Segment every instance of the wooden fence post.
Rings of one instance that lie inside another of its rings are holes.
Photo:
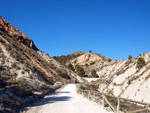
[[[120,105],[120,99],[118,97],[117,108],[117,113],[119,113]]]
[[[88,92],[88,100],[89,98],[90,92]]]
[[[104,109],[105,105],[104,95],[102,95],[103,101],[103,107]]]
[[[95,91],[94,94],[94,102],[96,100],[95,97]]]

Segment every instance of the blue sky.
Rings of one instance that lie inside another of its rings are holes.
[[[46,53],[49,53],[50,56],[55,56],[66,55],[78,51],[82,51],[87,52],[91,50],[95,53],[99,53],[103,55],[112,59],[127,59],[130,53],[134,57],[135,57],[142,53],[150,52],[150,0],[1,0],[0,15],[5,18],[8,22],[29,36],[40,50]]]

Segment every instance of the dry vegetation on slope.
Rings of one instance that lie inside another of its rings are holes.
[[[92,70],[95,70],[98,75],[100,79],[97,82],[96,80],[96,84],[99,84],[99,91],[107,93],[107,90],[111,90],[114,94],[115,96],[119,96],[130,99],[136,100],[138,101],[150,103],[150,97],[149,99],[150,89],[150,53],[141,54],[139,57],[135,58],[130,58],[126,60],[109,60],[109,58],[105,58],[105,59],[100,56],[97,56],[97,54],[90,53],[86,53],[74,59],[69,62],[75,67],[76,65],[80,65],[84,68],[85,72],[88,76],[92,76],[91,75]]]
[[[4,32],[0,31],[0,102],[1,100],[0,108],[1,112],[16,112],[20,109],[17,109],[26,105],[35,99],[39,97],[34,95],[35,91],[36,92],[42,93],[41,94],[47,90],[53,90],[57,87],[55,87],[55,83],[63,83],[61,77],[59,77],[55,71],[54,67],[53,67],[41,57],[38,55],[36,51],[24,46],[18,42],[14,41],[11,37],[4,33]]]
[[[24,107],[42,97],[49,92],[51,92],[55,90],[65,84],[69,82],[77,82],[82,79],[79,76],[67,68],[65,68],[60,64],[52,58],[38,50],[36,46],[34,44],[32,40],[23,33],[17,29],[15,28],[2,18],[0,16],[0,112],[3,113],[15,113],[19,112],[20,108]],[[59,74],[58,70],[60,70]],[[48,61],[51,60],[53,61]]]

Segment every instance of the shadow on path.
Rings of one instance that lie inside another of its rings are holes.
[[[58,102],[64,101],[68,101],[72,98],[68,96],[62,96],[60,95],[59,97],[59,94],[64,94],[62,93],[66,94],[71,92],[65,91],[60,91],[58,92],[57,92],[53,95],[55,96],[50,97],[48,96],[40,100],[36,103],[32,105],[30,105],[30,107],[41,106],[47,104]],[[57,97],[57,95],[58,95],[58,96]]]

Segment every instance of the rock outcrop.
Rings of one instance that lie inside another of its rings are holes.
[[[16,40],[21,43],[25,45],[30,48],[35,49],[33,50],[38,50],[38,48],[37,48],[32,40],[33,39],[31,39],[26,35],[20,31],[16,28],[14,27],[5,20],[4,18],[0,17],[0,30],[2,30],[2,31],[7,33],[8,34],[15,40]]]

